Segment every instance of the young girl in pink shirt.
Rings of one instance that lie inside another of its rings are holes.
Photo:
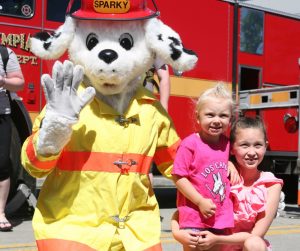
[[[200,231],[207,230],[221,235],[228,228],[233,227],[233,209],[232,202],[229,197],[230,190],[230,186],[228,178],[229,140],[225,135],[231,120],[233,114],[234,104],[230,92],[221,84],[218,85],[204,92],[197,101],[196,109],[197,121],[200,127],[200,131],[192,134],[183,140],[177,151],[174,163],[172,174],[178,191],[177,196],[177,205],[179,217],[179,227],[192,241],[197,240],[194,233]],[[195,250],[189,245],[183,243],[184,250]],[[215,249],[215,247],[209,250]]]
[[[232,154],[235,158],[236,165],[241,177],[241,182],[231,187],[231,197],[233,202],[234,214],[234,219],[235,223],[230,235],[224,236],[216,236],[206,231],[201,233],[198,241],[198,245],[201,249],[216,244],[231,244],[226,246],[221,250],[230,250],[259,251],[272,250],[269,243],[264,237],[276,215],[283,183],[282,179],[278,179],[270,172],[258,171],[258,166],[263,159],[267,146],[266,131],[262,121],[258,118],[240,117],[231,129]]]
[[[206,250],[216,245],[223,244],[221,250],[242,251],[259,251],[272,250],[270,244],[264,237],[276,215],[279,203],[283,181],[277,178],[270,172],[259,171],[257,166],[262,162],[267,146],[266,132],[262,121],[258,118],[241,117],[232,126],[230,139],[232,144],[231,149],[231,153],[235,159],[235,163],[241,177],[241,181],[237,184],[231,187],[231,192],[230,196],[233,202],[234,218],[234,227],[225,235],[216,235],[208,231],[203,231],[198,234],[198,238],[196,246],[198,250]],[[184,235],[179,230],[175,218],[172,222],[173,235],[179,238]]]

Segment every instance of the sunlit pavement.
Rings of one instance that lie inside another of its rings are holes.
[[[273,247],[273,251],[289,250],[290,251],[298,251],[300,246],[300,208],[295,205],[288,205],[280,217],[276,218],[268,232],[266,237],[271,243]],[[13,232],[0,232],[0,251],[3,250],[33,251],[37,250],[36,247],[32,230],[31,221],[31,212],[25,212],[17,214],[10,219],[14,226]],[[163,249],[165,251],[181,251],[182,249],[180,245],[173,239],[170,228],[170,220],[173,213],[176,209],[174,208],[161,208],[162,224],[162,232],[161,237]]]

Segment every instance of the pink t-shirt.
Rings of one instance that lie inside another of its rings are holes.
[[[267,196],[267,186],[278,184],[283,184],[282,180],[275,177],[273,173],[269,172],[261,172],[259,179],[250,187],[247,188],[243,187],[243,178],[240,183],[236,185],[231,187],[231,197],[233,202],[234,212],[234,217],[235,223],[234,232],[246,231],[250,232],[255,224],[258,213],[265,211]]]
[[[211,228],[222,229],[230,227],[233,227],[233,208],[231,200],[229,199],[230,185],[227,175],[227,171],[229,155],[229,143],[228,138],[222,135],[220,138],[219,144],[210,145],[202,141],[197,133],[193,133],[182,141],[177,151],[174,163],[172,174],[182,177],[186,177],[203,197],[209,198],[215,203],[217,208],[214,216],[207,219],[204,218],[197,206],[187,199],[178,191],[177,194],[177,206],[179,213],[179,224],[180,228]]]
[[[283,185],[283,181],[275,177],[273,173],[269,172],[261,172],[260,176],[258,180],[254,182],[252,186],[246,188],[243,186],[244,182],[242,178],[240,183],[231,187],[231,192],[230,196],[233,202],[234,214],[234,220],[235,224],[233,229],[231,229],[231,233],[244,232],[251,232],[256,222],[257,217],[259,213],[265,211],[267,198],[267,187],[271,185],[278,184]],[[238,245],[224,245],[221,251],[230,250],[242,251],[242,246]],[[265,240],[269,251],[271,247],[267,240]]]

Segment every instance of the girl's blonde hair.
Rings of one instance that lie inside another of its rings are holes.
[[[231,109],[231,115],[235,114],[234,113],[235,107],[235,103],[233,99],[230,91],[225,87],[223,83],[219,82],[215,87],[208,89],[201,94],[197,101],[196,106],[196,114],[199,114],[201,108],[206,101],[211,98],[218,98],[223,99],[229,102]]]

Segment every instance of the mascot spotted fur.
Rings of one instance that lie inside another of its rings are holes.
[[[93,0],[82,0],[80,9],[68,15],[64,23],[54,34],[40,33],[31,39],[31,51],[42,59],[57,59],[67,51],[70,61],[61,62],[56,61],[53,67],[52,76],[43,75],[41,80],[47,102],[46,106],[34,123],[33,133],[25,142],[22,149],[22,162],[27,171],[34,177],[46,177],[39,198],[33,221],[34,232],[39,250],[54,251],[67,251],[124,250],[128,251],[161,250],[159,208],[148,175],[152,160],[156,163],[161,173],[170,178],[170,174],[174,157],[179,141],[170,117],[153,95],[142,86],[144,74],[152,65],[156,56],[179,72],[192,69],[197,61],[197,56],[191,51],[185,49],[178,34],[159,20],[157,11],[153,11],[146,7],[146,1],[140,0],[97,1]],[[118,5],[112,4],[119,1]]]

